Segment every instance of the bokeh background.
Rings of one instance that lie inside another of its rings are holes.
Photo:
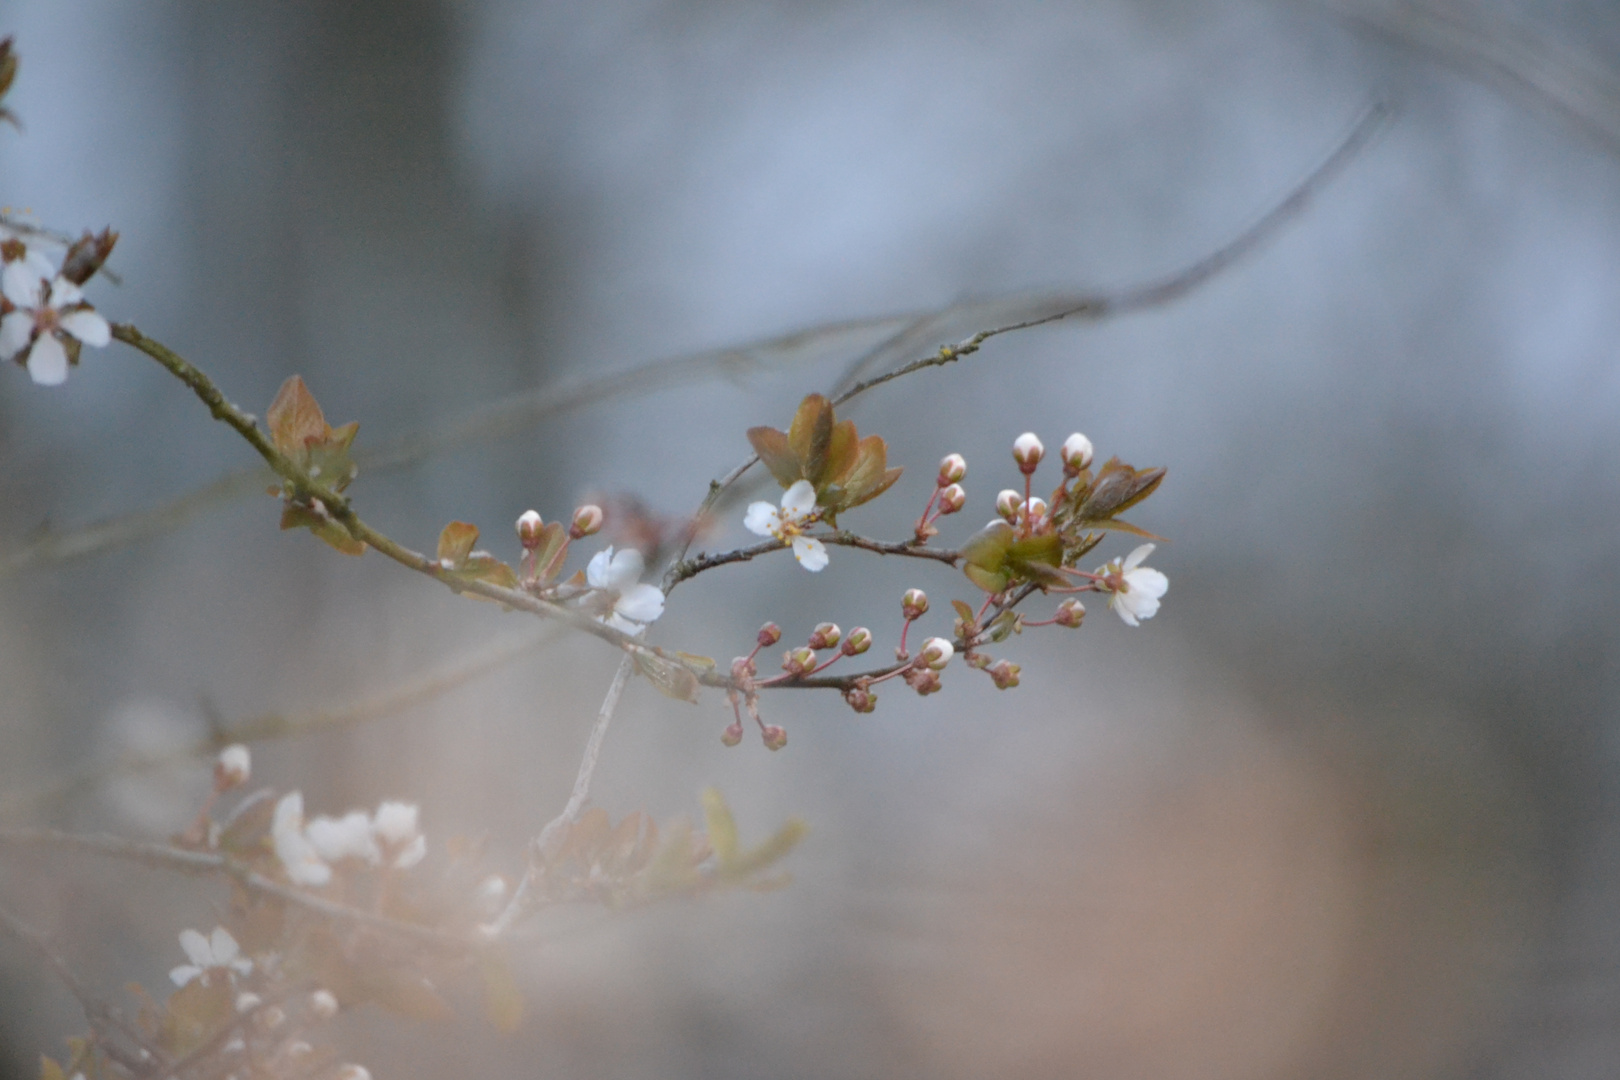
[[[18,36],[20,132],[0,132],[2,199],[56,228],[116,226],[121,280],[91,297],[201,364],[244,406],[261,411],[286,375],[303,373],[334,421],[360,420],[362,446],[430,430],[529,392],[839,320],[934,310],[970,298],[1124,286],[1191,264],[1284,197],[1375,99],[1397,110],[1376,141],[1270,244],[1183,300],[1152,312],[1004,337],[967,362],[874,391],[850,411],[909,471],[891,494],[848,518],[868,534],[902,535],[945,452],[968,455],[969,530],[1014,475],[1007,449],[1018,432],[1087,432],[1102,452],[1171,470],[1136,520],[1171,539],[1154,557],[1173,582],[1162,614],[1135,631],[1097,609],[1082,632],[1030,633],[1005,650],[1025,671],[1011,694],[961,669],[927,702],[890,689],[869,718],[816,694],[769,698],[789,749],[721,748],[722,700],[687,707],[634,683],[608,742],[595,798],[612,812],[690,813],[700,787],[721,785],[753,837],[797,813],[813,823],[789,889],[577,922],[518,959],[529,1024],[502,1037],[477,1015],[434,1029],[361,1012],[338,1035],[378,1075],[1322,1077],[1586,1078],[1620,1072],[1620,367],[1620,10],[1601,0],[1289,0],[934,3],[432,0],[237,0],[231,4],[0,0],[0,31]],[[43,783],[260,714],[345,708],[506,645],[529,628],[370,558],[350,560],[276,524],[275,503],[251,496],[215,504],[175,529],[75,559],[12,562],[0,586],[0,779],[8,819],[160,836],[183,825],[208,781],[202,763],[34,794]],[[677,515],[746,453],[745,427],[786,422],[795,403],[902,322],[692,366],[661,389],[597,401],[360,478],[354,491],[368,520],[420,548],[452,517],[477,522],[498,552],[522,509],[559,517],[589,493],[625,494]],[[313,813],[401,797],[420,800],[430,840],[480,833],[515,867],[523,838],[560,808],[614,656],[593,642],[553,642],[460,689],[351,730],[256,746],[257,780],[303,790]],[[93,353],[59,391],[0,372],[0,552],[171,500],[251,463],[247,450],[155,366],[119,347]],[[0,901],[60,935],[97,986],[161,985],[182,926],[211,924],[218,891],[144,871],[37,853],[0,864]],[[871,626],[888,649],[905,586],[926,587],[940,612],[970,586],[947,571],[837,552],[818,578],[777,557],[722,571],[683,587],[654,634],[663,643],[727,658],[769,617],[797,636],[821,619]],[[25,1077],[83,1018],[31,956],[0,942],[0,1072]],[[925,325],[916,356],[981,327],[946,318]],[[741,541],[739,509],[707,544]]]

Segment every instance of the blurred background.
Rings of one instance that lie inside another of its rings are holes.
[[[1094,0],[1069,4],[458,0],[239,0],[227,3],[0,0],[23,63],[9,102],[25,129],[0,133],[2,199],[51,227],[116,227],[121,285],[94,284],[94,303],[175,347],[256,412],[295,371],[366,447],[433,430],[525,393],[856,317],[871,325],[690,364],[661,388],[609,397],[363,475],[352,490],[368,521],[419,549],[459,517],[512,559],[511,521],[532,505],[550,520],[597,492],[680,515],[747,452],[746,427],[774,424],[908,318],[972,298],[1126,286],[1188,265],[1240,232],[1326,157],[1371,100],[1397,109],[1377,140],[1267,246],[1170,307],[999,338],[971,360],[888,385],[849,410],[908,473],[890,494],[846,519],[868,535],[903,536],[947,451],[967,455],[969,510],[943,536],[959,542],[1012,481],[1011,439],[1086,431],[1100,452],[1171,472],[1134,521],[1171,539],[1153,557],[1173,583],[1160,616],[1132,631],[1097,606],[1082,631],[1030,633],[1001,650],[1025,669],[1015,692],[956,668],[928,701],[891,688],[864,718],[830,694],[768,697],[790,747],[723,749],[724,700],[685,706],[633,682],[604,754],[594,798],[612,812],[693,813],[700,788],[719,784],[754,838],[796,813],[812,822],[789,888],[583,921],[518,958],[530,1021],[504,1037],[477,1016],[434,1029],[364,1012],[345,1019],[345,1052],[381,1077],[474,1072],[641,1077],[1608,1077],[1620,1072],[1620,395],[1620,10],[1601,0]],[[35,792],[125,754],[159,752],[263,713],[341,710],[521,640],[530,627],[371,558],[349,559],[276,525],[276,504],[255,492],[78,559],[18,558],[43,536],[154,507],[251,464],[248,450],[154,364],[120,346],[92,352],[62,390],[0,372],[0,782],[8,820],[159,836],[183,827],[209,783],[204,763]],[[256,745],[256,776],[329,813],[391,797],[420,800],[429,840],[478,833],[514,868],[524,839],[561,807],[615,656],[594,642],[560,641],[360,728]],[[867,625],[892,648],[903,588],[927,588],[942,630],[949,597],[974,594],[953,572],[837,551],[817,578],[782,557],[727,568],[682,587],[653,639],[722,658],[746,651],[758,623]],[[210,925],[223,892],[145,871],[38,853],[0,863],[0,902],[60,935],[96,986],[163,982],[182,926]],[[27,1077],[84,1019],[32,956],[0,943],[0,1072]],[[983,327],[950,315],[922,324],[893,363]],[[743,542],[739,506],[705,545]]]

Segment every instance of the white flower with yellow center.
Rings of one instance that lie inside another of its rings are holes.
[[[803,535],[804,528],[816,519],[816,493],[809,481],[800,479],[787,489],[778,508],[765,501],[753,502],[747,509],[744,522],[746,528],[757,535],[774,537],[784,543],[791,544],[796,558],[805,569],[816,573],[827,565],[828,557],[825,547],[819,540]]]
[[[0,293],[15,308],[0,320],[0,361],[26,354],[26,366],[33,381],[42,385],[57,385],[66,380],[70,361],[62,338],[71,338],[85,344],[104,348],[110,341],[110,324],[86,303],[77,285],[59,276],[49,281],[41,276],[34,261],[23,259],[8,263],[0,274]]]
[[[206,980],[208,971],[225,970],[229,979],[238,974],[246,975],[252,971],[253,965],[251,960],[240,955],[239,945],[232,935],[222,927],[216,927],[211,936],[206,938],[200,931],[188,929],[181,932],[179,940],[191,963],[174,968],[170,973],[171,980],[179,987],[183,987],[193,980],[202,977]]]
[[[626,634],[636,634],[663,614],[665,597],[655,585],[638,582],[645,565],[640,552],[631,547],[616,552],[611,546],[593,556],[586,570],[587,584],[604,598],[604,607],[612,606],[597,618]]]
[[[1136,627],[1142,619],[1150,618],[1159,610],[1160,600],[1168,590],[1168,579],[1161,571],[1139,565],[1156,549],[1154,544],[1145,544],[1134,549],[1123,561],[1117,560],[1098,569],[1098,588],[1109,595],[1108,604],[1128,626]]]

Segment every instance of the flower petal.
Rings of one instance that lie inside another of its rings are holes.
[[[632,548],[626,548],[619,551],[612,557],[608,570],[608,580],[607,587],[621,592],[638,581],[644,569],[644,560],[639,550]]]
[[[816,508],[816,492],[808,480],[798,480],[782,496],[781,505],[784,518],[789,521],[798,522],[809,516]]]
[[[169,976],[176,986],[183,987],[202,974],[202,968],[195,965],[182,965],[171,970]]]
[[[1123,560],[1122,570],[1128,572],[1140,565],[1155,549],[1156,545],[1150,543],[1138,546]]]
[[[33,381],[40,385],[59,385],[67,379],[69,365],[65,350],[53,334],[47,333],[39,336],[35,341],[27,359],[27,368]]]
[[[50,289],[50,306],[58,309],[79,303],[83,301],[83,293],[76,284],[58,275],[51,280]]]
[[[239,945],[232,935],[224,927],[216,927],[211,936],[210,941],[211,952],[213,960],[213,966],[227,966],[237,959],[239,951]]]
[[[591,559],[586,570],[587,584],[594,588],[608,588],[609,567],[615,550],[610,546],[595,554]]]
[[[818,540],[800,535],[793,538],[792,543],[795,557],[806,570],[818,572],[826,566],[829,561],[825,546]]]
[[[1141,567],[1127,572],[1125,577],[1132,594],[1151,598],[1155,601],[1166,594],[1168,587],[1168,579],[1161,571],[1147,567]]]
[[[777,507],[765,501],[757,501],[749,505],[745,514],[744,525],[750,532],[763,536],[774,535],[780,519]],[[31,320],[29,326],[31,331]]]
[[[189,960],[198,967],[205,968],[213,965],[213,953],[208,939],[199,931],[192,929],[185,929],[179,935],[179,941]]]
[[[1130,594],[1122,593],[1113,593],[1109,599],[1109,606],[1128,626],[1137,627],[1139,623],[1127,599]]]
[[[97,347],[105,347],[110,341],[110,327],[106,319],[94,310],[86,308],[69,312],[61,317],[60,324],[65,331],[86,345]]]
[[[39,309],[42,301],[42,285],[45,279],[40,275],[37,267],[25,259],[7,263],[0,275],[0,291],[14,306],[31,310]]]
[[[26,312],[14,311],[0,318],[0,360],[9,360],[28,346],[32,338],[34,327],[33,317]]]
[[[424,835],[418,834],[399,854],[394,860],[393,866],[398,869],[408,869],[415,866],[421,862],[425,856],[426,847]]]
[[[622,594],[614,606],[614,613],[626,619],[643,624],[655,621],[664,613],[665,596],[657,587],[650,584],[644,583],[633,585]]]

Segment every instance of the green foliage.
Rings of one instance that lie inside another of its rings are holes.
[[[444,577],[450,581],[479,581],[506,588],[515,588],[519,585],[517,575],[510,566],[486,552],[473,550],[480,535],[477,527],[469,523],[454,521],[444,527],[438,540],[437,555]],[[492,600],[471,592],[473,599]]]
[[[859,438],[853,421],[837,421],[832,404],[821,394],[811,394],[802,401],[787,433],[767,426],[749,428],[747,435],[758,456],[784,489],[801,479],[809,481],[816,492],[822,519],[836,528],[838,514],[883,494],[900,476],[902,469],[886,467],[886,441],[875,435]]]
[[[315,481],[341,494],[358,472],[349,452],[359,427],[356,421],[335,429],[328,424],[319,405],[299,375],[293,375],[284,382],[267,412],[266,423],[272,444],[286,459]],[[367,546],[350,535],[348,530],[315,501],[304,501],[295,490],[272,489],[272,493],[287,497],[280,528],[307,528],[341,553],[361,555]]]

